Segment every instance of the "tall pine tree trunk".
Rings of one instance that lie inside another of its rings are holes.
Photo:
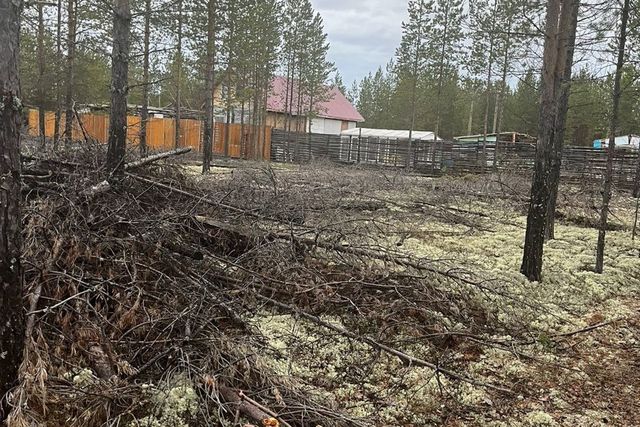
[[[410,124],[407,148],[406,168],[412,168],[412,145],[413,133],[415,125],[417,96],[418,74],[419,63],[421,59],[422,25],[419,25],[414,54],[415,54],[412,71],[412,86],[411,109],[411,120]],[[437,129],[434,135],[437,136]],[[420,5],[422,12],[422,2]]]
[[[56,84],[56,106],[54,126],[54,149],[57,149],[60,136],[60,125],[62,109],[62,93],[60,79],[58,78]],[[61,29],[62,23],[62,0],[57,0],[57,12],[56,35],[56,46],[57,60],[59,61],[62,57],[62,33]],[[56,72],[60,78],[61,69],[60,63],[56,63]]]
[[[231,88],[231,72],[230,67],[231,55],[230,51],[229,58],[229,63],[227,69],[227,82],[226,105],[226,129],[224,143],[224,156],[229,158],[230,130],[231,126],[230,125],[232,120],[231,111],[232,107]]]
[[[68,0],[67,5],[68,24],[67,33],[67,46],[66,69],[66,94],[65,105],[66,109],[65,116],[65,143],[67,146],[71,143],[73,136],[72,132],[73,128],[73,121],[74,111],[73,106],[74,84],[75,86],[74,78],[75,70],[74,70],[76,34],[75,0]]]
[[[501,79],[500,89],[499,93],[496,97],[496,106],[494,120],[494,132],[496,133],[498,142],[498,140],[502,131],[502,117],[504,109],[504,103],[507,85],[507,77],[509,69],[511,42],[512,21],[513,17],[512,13],[509,13],[507,26],[507,30],[503,60],[503,65]]]
[[[265,159],[264,155],[264,149],[266,145],[267,135],[267,110],[269,91],[271,82],[267,75],[264,82],[263,92],[262,115],[262,128],[263,142],[262,149],[260,155],[261,160],[269,160],[269,156]],[[267,153],[267,157],[271,154]]]
[[[435,105],[436,105],[436,119],[434,135],[434,139],[439,137],[440,129],[440,124],[441,116],[440,107],[444,76],[445,64],[446,50],[446,46],[448,34],[449,26],[449,13],[448,9],[445,13],[444,25],[442,37],[442,45],[440,55],[437,93]]]
[[[289,53],[287,64],[286,82],[285,93],[285,100],[283,118],[283,129],[286,133],[285,141],[285,161],[288,161],[290,154],[290,142],[288,128],[289,130],[290,110],[290,106],[289,102],[290,94],[290,83],[292,79],[291,73],[292,71],[292,53]],[[277,127],[278,116],[278,112],[274,112],[275,122],[273,127]]]
[[[489,37],[489,50],[486,85],[485,102],[485,108],[483,122],[483,142],[482,149],[483,153],[482,166],[481,170],[484,172],[487,165],[487,135],[488,131],[489,109],[491,94],[491,84],[493,67],[495,36],[495,19],[491,19],[491,27]],[[493,15],[496,17],[498,5],[498,1],[494,0]]]
[[[472,97],[470,104],[469,114],[468,118],[467,129],[467,134],[470,135],[472,134],[473,120],[474,107],[474,103],[475,99],[473,98]],[[475,98],[475,94],[474,92],[474,96]]]
[[[208,7],[207,30],[207,48],[206,57],[207,55],[205,82],[206,82],[205,107],[205,125],[204,134],[202,174],[206,173],[210,171],[211,158],[212,154],[214,133],[214,95],[215,85],[214,81],[215,75],[215,0],[208,0]]]
[[[149,100],[150,84],[149,79],[150,57],[150,29],[151,7],[151,0],[145,0],[144,32],[143,47],[143,103],[140,117],[141,119],[139,137],[140,156],[146,156],[148,151],[147,136],[147,129],[149,118]]]
[[[37,42],[38,81],[38,104],[39,126],[39,132],[41,140],[41,147],[44,148],[46,144],[45,101],[46,103],[45,73],[46,67],[45,63],[44,40],[44,6],[41,2],[37,3],[38,19]]]
[[[177,149],[180,145],[181,126],[181,91],[182,69],[182,37],[183,27],[182,23],[183,19],[183,1],[179,0],[177,5],[178,9],[177,37],[176,52],[177,69],[176,74],[176,88],[175,111],[175,146]]]
[[[562,81],[560,85],[559,101],[555,127],[553,145],[551,149],[551,155],[549,177],[549,199],[545,231],[545,240],[553,239],[555,232],[555,215],[561,170],[562,154],[564,143],[565,125],[568,108],[572,73],[572,69],[577,27],[578,15],[580,0],[565,0],[563,14],[560,28],[563,32],[559,42],[562,47],[559,66],[563,67]]]
[[[129,4],[129,0],[114,0],[113,25],[112,71],[111,92],[110,125],[106,167],[111,176],[119,180],[124,174],[124,160],[126,147],[128,74],[129,48],[129,43],[131,16]]]
[[[625,57],[625,49],[630,6],[630,0],[625,0],[622,11],[615,78],[614,79],[614,87],[612,97],[613,105],[609,129],[609,143],[602,205],[601,209],[595,270],[598,273],[602,273],[603,269],[606,232],[613,177],[613,162],[615,150],[615,136],[618,124],[619,108],[620,100],[622,92],[621,87],[621,81]]]
[[[18,70],[21,2],[14,0],[0,0],[0,69],[0,174],[2,181],[0,192],[0,397],[0,423],[7,417],[9,408],[4,398],[7,392],[17,384],[18,371],[22,358],[24,338],[24,320],[22,278],[20,258],[21,254],[21,217],[20,208],[21,192],[19,139],[20,141],[22,103],[20,99],[20,88]]]
[[[528,213],[522,264],[520,270],[530,281],[540,281],[542,274],[542,260],[547,207],[549,196],[547,177],[549,169],[551,147],[553,143],[557,105],[557,85],[556,71],[558,60],[558,29],[562,0],[547,0],[545,36],[543,59],[539,132],[530,200]]]

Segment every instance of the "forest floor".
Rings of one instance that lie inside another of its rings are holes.
[[[529,185],[526,173],[423,177],[392,170],[318,163],[297,165],[218,161],[210,174],[201,176],[198,166],[160,161],[143,167],[130,162],[123,183],[95,192],[105,154],[100,147],[44,158],[39,154],[25,159],[25,279],[29,297],[28,337],[14,417],[15,425],[82,426],[380,426],[640,426],[640,302],[640,239],[631,240],[637,201],[621,191],[613,195],[603,275],[593,273],[600,191],[595,185],[561,185],[555,239],[546,244],[542,283],[530,283],[518,272],[522,253]]]
[[[344,337],[328,336],[322,328],[294,315],[267,310],[253,320],[268,339],[275,356],[274,369],[335,400],[335,405],[375,425],[524,426],[640,426],[640,302],[640,240],[631,240],[636,200],[616,193],[608,235],[604,274],[592,272],[596,246],[599,191],[591,186],[562,185],[555,239],[545,245],[544,283],[528,283],[519,273],[526,222],[527,179],[514,175],[498,175],[428,178],[383,171],[319,164],[305,166],[282,165],[216,169],[217,174],[201,179],[201,185],[223,186],[230,192],[250,184],[255,199],[247,202],[254,207],[268,200],[316,230],[331,229],[345,245],[369,248],[422,260],[450,271],[464,271],[489,285],[476,298],[478,314],[465,317],[437,306],[450,306],[451,301],[410,301],[406,305],[398,302],[405,297],[399,291],[397,305],[381,303],[376,314],[359,312],[358,302],[327,314],[326,319],[348,329],[365,330],[357,318],[377,324],[379,331],[371,333],[441,364],[449,364],[479,380],[511,387],[512,393],[501,393],[484,387],[454,381],[427,368],[411,366]],[[411,326],[407,330],[396,324],[413,318],[431,331],[420,336]],[[397,268],[384,265],[389,276]],[[408,311],[421,311],[418,317]]]

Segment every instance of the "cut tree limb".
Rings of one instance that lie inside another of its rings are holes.
[[[474,385],[484,387],[506,393],[514,393],[511,389],[498,385],[481,381],[464,375],[408,354],[379,342],[371,338],[351,332],[340,326],[327,322],[316,316],[301,310],[295,307],[275,300],[266,296],[256,293],[258,298],[272,305],[293,313],[325,328],[333,331],[348,338],[364,343],[375,349],[380,350],[396,357],[409,366],[425,367],[441,373],[450,378]]]
[[[275,413],[247,396],[242,391],[238,391],[223,385],[219,385],[218,388],[223,399],[225,401],[236,405],[239,412],[247,417],[264,425],[264,421],[273,418],[278,418]],[[279,422],[286,427],[291,427],[289,424],[280,419]]]
[[[425,264],[410,258],[408,254],[396,253],[389,253],[325,241],[318,239],[306,238],[287,233],[276,233],[276,232],[260,234],[252,230],[250,231],[210,218],[202,216],[195,216],[196,220],[209,226],[242,235],[248,238],[260,238],[266,240],[282,240],[310,248],[317,247],[326,250],[332,250],[340,253],[366,257],[392,263],[402,267],[408,267],[416,270],[430,273],[449,278],[484,291],[506,298],[531,308],[538,309],[534,305],[493,288],[484,285],[483,281],[473,280],[458,272],[461,270],[451,269],[445,270],[432,265]]]
[[[172,156],[182,155],[191,151],[191,148],[180,148],[177,149],[149,156],[130,163],[127,163],[124,168],[127,171],[135,169]],[[81,195],[89,199],[90,199],[109,190],[112,187],[108,180],[104,180],[83,191]]]

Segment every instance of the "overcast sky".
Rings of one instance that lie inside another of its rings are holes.
[[[322,15],[331,47],[329,53],[330,60],[334,62],[342,75],[345,85],[349,88],[353,79],[360,80],[369,72],[374,71],[380,66],[384,66],[394,55],[401,38],[401,22],[406,19],[408,0],[312,0],[313,7]]]

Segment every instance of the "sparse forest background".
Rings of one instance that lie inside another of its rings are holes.
[[[441,137],[482,133],[487,122],[487,132],[517,131],[537,136],[543,2],[528,0],[497,2],[490,0],[410,0],[409,19],[403,25],[403,37],[395,56],[389,63],[347,87],[340,74],[327,59],[328,44],[321,19],[309,1],[215,1],[216,25],[215,60],[216,84],[224,86],[225,105],[230,106],[258,99],[273,75],[290,76],[305,82],[310,93],[323,83],[335,84],[353,101],[366,120],[365,127],[409,129],[413,116],[415,130],[436,130]],[[207,6],[202,2],[191,0],[152,0],[150,18],[150,67],[149,106],[167,108],[175,105],[177,83],[181,88],[181,102],[186,109],[203,110],[205,102],[205,82]],[[578,40],[565,139],[570,145],[590,145],[593,138],[606,136],[613,75],[613,44],[620,11],[605,2],[591,2],[582,8],[578,31]],[[46,90],[39,96],[37,59],[38,15],[36,8],[25,8],[22,28],[21,65],[22,91],[27,104],[54,110],[56,103],[56,86],[64,87],[68,8],[65,2],[58,14],[55,7],[44,7],[44,47],[46,58]],[[73,0],[77,11],[77,31],[75,52],[74,100],[80,104],[106,104],[109,100],[110,61],[108,57],[110,42],[109,7],[99,2]],[[620,134],[640,134],[640,67],[638,61],[638,16],[635,12],[631,22],[629,58],[624,72],[620,119]],[[133,21],[129,104],[143,104],[143,42],[145,2],[135,0],[132,4]],[[178,14],[182,17],[181,52],[177,50]]]
[[[415,115],[415,130],[434,130],[439,121],[439,136],[446,137],[468,134],[481,134],[486,120],[489,132],[516,131],[537,135],[538,129],[542,14],[545,2],[522,0],[499,1],[473,0],[468,3],[457,0],[411,0],[409,4],[409,20],[403,26],[403,38],[395,56],[388,64],[351,85],[349,94],[366,120],[366,127],[409,128],[411,124],[412,93],[416,92]],[[608,2],[583,2],[578,24],[578,33],[565,140],[572,145],[590,145],[594,138],[606,136],[611,100],[614,66],[615,33],[620,20],[619,5]],[[640,133],[640,70],[638,60],[638,13],[632,13],[630,39],[634,40],[628,51],[628,62],[623,75],[619,128],[620,135]]]
[[[201,112],[206,109],[207,77],[212,76],[216,90],[215,115],[227,121],[234,120],[230,116],[242,108],[244,115],[254,117],[257,123],[263,122],[267,87],[275,75],[289,76],[296,86],[295,91],[300,97],[313,98],[335,68],[327,59],[328,43],[321,16],[314,10],[309,0],[217,0],[213,1],[183,0],[131,1],[131,45],[129,59],[128,104],[145,105],[146,94],[149,107]],[[45,5],[24,7],[21,31],[21,56],[20,71],[23,97],[26,105],[54,111],[60,102],[59,94],[70,90],[72,100],[79,105],[109,105],[110,96],[111,60],[111,2],[79,0],[59,1]],[[207,71],[208,35],[211,25],[213,73]],[[41,69],[39,62],[39,43],[46,59]],[[74,20],[74,29],[69,26],[69,16]],[[148,55],[148,70],[145,74],[145,59]]]

